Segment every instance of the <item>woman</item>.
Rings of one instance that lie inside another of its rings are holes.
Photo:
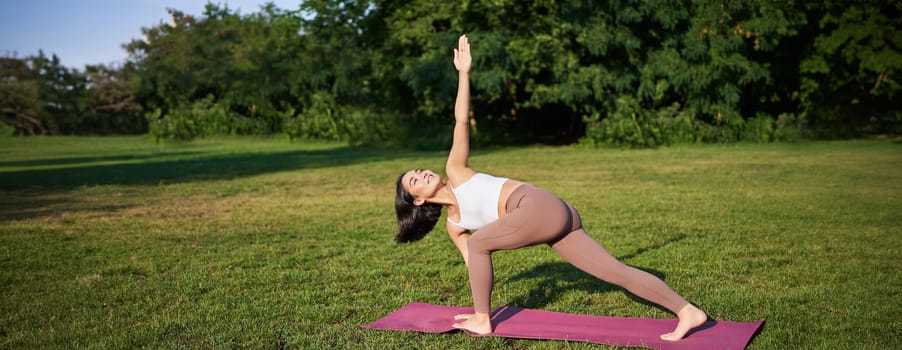
[[[636,295],[667,308],[678,316],[679,322],[672,332],[661,335],[664,340],[675,341],[683,338],[688,331],[704,323],[707,319],[706,314],[674,292],[661,280],[646,272],[623,264],[616,259],[582,229],[580,216],[573,207],[550,193],[523,182],[479,173],[468,167],[469,147],[468,115],[469,111],[469,73],[472,62],[468,40],[465,35],[459,37],[458,48],[454,50],[454,64],[459,74],[452,147],[446,165],[447,182],[430,170],[417,169],[406,172],[399,177],[396,187],[396,211],[400,231],[395,238],[399,243],[419,240],[435,226],[443,207],[447,208],[447,232],[462,255],[468,270],[475,314],[455,315],[455,328],[481,335],[490,334],[493,330],[490,319],[490,301],[493,284],[492,252],[547,243],[556,253],[578,268],[602,280],[622,287]]]

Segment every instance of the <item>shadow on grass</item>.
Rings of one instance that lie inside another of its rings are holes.
[[[336,149],[257,153],[216,154],[207,157],[197,156],[187,159],[160,159],[156,156],[146,157],[147,161],[135,163],[112,164],[46,169],[32,169],[0,173],[0,189],[10,190],[33,189],[42,189],[65,190],[83,186],[104,185],[151,185],[165,183],[179,183],[203,180],[230,179],[273,172],[340,166],[358,163],[411,157],[414,153],[360,148],[338,148]],[[114,156],[107,158],[93,158],[89,157],[64,160],[70,164],[81,160],[90,161],[143,159],[139,156],[135,157]],[[186,153],[176,153],[167,156],[172,157],[181,157]],[[30,164],[41,164],[41,160]],[[59,164],[53,160],[49,160],[54,164]]]
[[[45,191],[38,192],[32,191],[19,192],[14,195],[2,194],[7,196],[0,202],[0,222],[4,221],[48,217],[60,217],[67,212],[114,212],[128,207],[127,205],[91,202],[87,201],[82,198],[67,195],[68,191],[49,193]]]
[[[4,198],[0,203],[0,220],[10,220],[52,216],[71,211],[111,211],[123,208],[109,203],[101,203],[70,195],[70,192],[84,186],[109,185],[150,185],[184,183],[195,181],[216,180],[225,180],[276,172],[333,167],[378,161],[391,160],[432,155],[427,152],[422,152],[345,147],[330,149],[265,152],[249,151],[232,153],[202,152],[176,152],[151,155],[120,155],[9,162],[3,165],[35,166],[50,165],[71,165],[67,167],[44,169],[32,169],[0,172],[0,193]],[[115,164],[89,164],[103,161],[123,161]],[[405,169],[398,168],[399,174]]]
[[[184,156],[200,154],[201,152],[190,151],[192,152],[186,152],[168,153],[123,155],[97,156],[40,159],[15,161],[0,161],[0,167],[24,167],[47,166],[55,166],[84,163],[124,161],[149,160],[156,158],[163,158],[177,156]]]
[[[608,283],[578,269],[567,262],[562,261],[537,265],[531,269],[510,277],[507,282],[526,280],[538,280],[538,286],[534,288],[527,294],[515,297],[509,301],[509,305],[533,309],[543,309],[549,304],[559,299],[562,294],[574,290],[579,290],[591,293],[604,293],[618,291],[623,291],[631,300],[669,312],[669,310],[635,295],[616,285]],[[686,234],[681,234],[645,247],[641,247],[635,251],[618,258],[621,262],[635,257],[649,251],[658,249],[686,238]],[[631,266],[651,274],[662,280],[666,280],[664,273],[653,269]]]

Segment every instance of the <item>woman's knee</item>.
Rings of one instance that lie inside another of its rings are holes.
[[[474,235],[468,239],[467,244],[467,248],[469,252],[479,254],[489,254],[490,252],[485,241],[485,240],[479,238]]]

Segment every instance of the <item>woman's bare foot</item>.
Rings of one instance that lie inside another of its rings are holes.
[[[667,333],[660,336],[661,339],[669,341],[676,341],[682,339],[690,330],[703,324],[707,321],[707,316],[703,311],[691,304],[686,304],[678,313],[679,322],[673,332]]]
[[[492,333],[492,329],[490,315],[487,313],[477,313],[475,314],[461,314],[454,317],[455,320],[462,320],[464,321],[453,324],[452,327],[463,330],[478,335],[488,335]]]

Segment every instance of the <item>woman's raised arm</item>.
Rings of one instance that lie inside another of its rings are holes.
[[[466,35],[461,35],[458,42],[458,48],[454,50],[454,64],[458,72],[458,90],[454,110],[455,122],[452,145],[446,165],[445,171],[452,186],[456,186],[470,178],[475,172],[468,167],[469,147],[469,126],[470,92],[469,74],[472,62],[469,43]]]

